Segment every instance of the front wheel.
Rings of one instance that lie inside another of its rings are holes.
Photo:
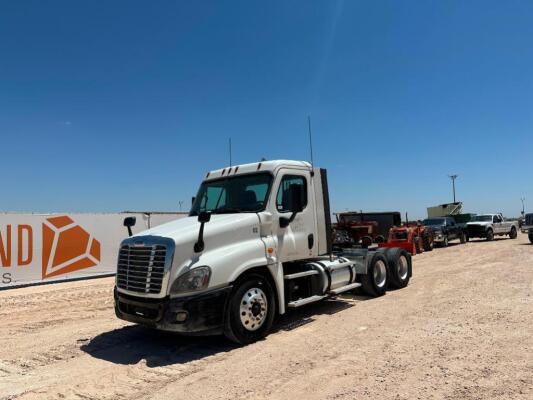
[[[367,273],[361,277],[361,281],[362,287],[365,293],[373,297],[376,297],[384,295],[388,286],[388,265],[387,258],[381,253],[374,253],[368,264],[367,269]]]
[[[531,243],[533,244],[533,235],[531,232],[528,236]]]
[[[509,235],[510,239],[516,239],[518,235],[517,236],[517,231],[515,227],[513,226],[511,229],[510,233]]]
[[[491,241],[494,240],[494,233],[492,229],[489,229],[486,234],[486,239],[487,241]]]
[[[275,303],[274,292],[269,282],[263,276],[254,274],[247,277],[237,284],[232,293],[227,309],[224,331],[225,336],[229,339],[240,344],[248,344],[256,341],[266,336],[271,328],[275,314]]]

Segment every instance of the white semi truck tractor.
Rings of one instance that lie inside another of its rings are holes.
[[[331,218],[326,170],[314,168],[307,162],[278,160],[229,167],[207,173],[194,200],[189,216],[148,230],[130,237],[122,242],[119,251],[115,293],[115,310],[118,318],[158,329],[192,335],[223,334],[237,343],[248,344],[267,335],[276,317],[292,309],[333,297],[360,287],[370,296],[381,296],[390,288],[406,287],[412,274],[411,255],[400,249],[344,249],[336,253],[332,247]],[[135,222],[130,216],[123,223],[130,231]]]

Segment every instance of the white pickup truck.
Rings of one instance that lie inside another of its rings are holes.
[[[518,234],[518,224],[514,221],[505,221],[502,214],[486,214],[476,215],[471,221],[467,223],[467,232],[469,238],[484,238],[488,241],[492,241],[495,236],[501,236],[508,235],[512,239],[516,239]]]
[[[124,240],[119,251],[115,293],[115,312],[119,318],[159,329],[188,334],[225,334],[229,339],[242,344],[253,342],[267,335],[276,316],[286,313],[288,309],[299,307],[361,287],[369,296],[381,296],[390,288],[406,287],[412,274],[411,256],[402,249],[343,249],[343,253],[334,253],[332,248],[331,219],[326,170],[314,168],[305,161],[265,161],[257,163],[235,166],[209,172],[200,186],[189,216],[148,230]],[[130,229],[135,222],[131,216],[123,222]]]

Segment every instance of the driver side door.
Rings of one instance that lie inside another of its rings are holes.
[[[314,196],[312,194],[312,182],[309,171],[288,171],[284,173],[279,173],[274,186],[273,195],[273,202],[274,207],[273,214],[274,219],[273,223],[276,228],[277,248],[278,257],[279,261],[284,262],[305,259],[311,257],[316,253],[317,241],[315,230]],[[290,210],[289,188],[295,185],[301,188],[303,203],[303,210],[297,214],[294,220],[286,227],[282,227],[280,223],[280,218],[290,218],[292,214]]]

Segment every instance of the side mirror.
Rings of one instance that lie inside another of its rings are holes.
[[[198,222],[202,223],[206,223],[210,221],[211,217],[211,213],[210,212],[202,211],[204,212],[200,212],[198,216]]]
[[[289,188],[289,208],[292,213],[299,213],[303,211],[303,196],[302,189],[303,191],[303,186],[295,184],[291,184]]]
[[[285,228],[290,225],[293,221],[298,213],[302,212],[304,207],[303,200],[303,188],[301,185],[293,184],[289,186],[288,194],[289,198],[289,211],[293,213],[290,218],[280,217],[280,227]]]
[[[205,223],[209,222],[211,218],[211,213],[209,212],[204,211],[199,213],[198,218],[198,222],[200,222],[200,228],[199,232],[198,239],[194,246],[194,252],[199,253],[203,251],[205,247],[205,244],[203,239],[204,231],[204,227]]]
[[[135,216],[125,217],[123,224],[128,229],[128,233],[131,238],[132,235],[132,230],[131,228],[136,225],[136,218]]]

